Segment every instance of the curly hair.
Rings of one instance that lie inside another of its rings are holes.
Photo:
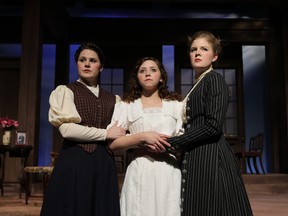
[[[128,85],[128,92],[125,93],[123,97],[124,101],[129,103],[134,101],[142,96],[142,87],[139,82],[137,76],[139,69],[144,62],[148,60],[154,61],[158,67],[160,71],[162,82],[159,82],[158,87],[158,92],[159,96],[161,99],[170,100],[176,100],[181,101],[183,97],[179,94],[168,90],[167,81],[168,79],[167,72],[163,64],[157,59],[153,57],[144,57],[140,59],[139,59],[136,64],[135,66],[132,70]]]

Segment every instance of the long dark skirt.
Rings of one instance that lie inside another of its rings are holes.
[[[239,166],[232,150],[228,143],[222,138],[220,142],[199,146],[186,153],[182,165],[182,207],[183,209],[182,216],[252,216],[253,214],[242,177]]]
[[[74,146],[63,148],[56,162],[53,172],[49,181],[48,187],[43,201],[43,205],[41,211],[41,216],[120,216],[119,203],[119,196],[117,172],[113,156],[108,152],[105,146],[98,145],[97,150],[90,154],[86,152],[81,148],[77,146]]]

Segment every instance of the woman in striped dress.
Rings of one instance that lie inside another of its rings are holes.
[[[225,138],[222,130],[230,98],[229,89],[224,79],[220,74],[213,70],[212,64],[217,60],[221,47],[220,39],[216,37],[211,33],[206,31],[199,31],[189,38],[189,52],[191,64],[196,74],[196,83],[187,95],[184,101],[186,100],[186,107],[184,104],[184,112],[185,116],[183,116],[185,133],[177,137],[172,137],[167,140],[171,145],[168,151],[178,149],[182,149],[182,161],[181,165],[182,177],[181,193],[182,216],[249,216],[253,215],[241,174],[237,161],[231,148]]]

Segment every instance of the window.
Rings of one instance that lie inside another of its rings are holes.
[[[124,69],[120,68],[104,68],[100,75],[100,84],[102,88],[116,95],[123,96],[124,90]]]

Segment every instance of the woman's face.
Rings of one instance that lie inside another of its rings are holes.
[[[192,66],[195,70],[197,73],[197,71],[201,71],[203,72],[207,70],[212,64],[212,62],[216,61],[218,57],[218,55],[214,54],[214,52],[211,44],[204,38],[196,38],[191,45],[190,50],[190,61]]]
[[[160,81],[161,77],[161,73],[159,69],[159,68],[155,62],[151,60],[148,60],[144,62],[143,63],[139,68],[137,75],[139,82],[143,89],[144,90],[156,90],[158,89],[158,85]]]
[[[78,73],[80,77],[83,81],[89,85],[93,85],[97,84],[98,77],[99,73],[102,68],[102,65],[99,58],[97,53],[95,51],[87,49],[84,49],[80,54],[77,63]]]

